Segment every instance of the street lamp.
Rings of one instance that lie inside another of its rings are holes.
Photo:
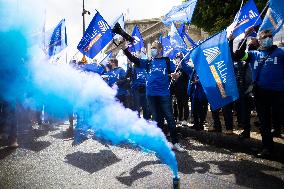
[[[85,14],[86,14],[90,15],[90,12],[85,9],[85,0],[83,0],[83,9],[82,13],[83,21],[83,36],[84,34],[86,29],[85,28]],[[85,64],[86,62],[87,64],[87,61],[85,55],[83,55],[83,57],[81,61],[81,62]]]

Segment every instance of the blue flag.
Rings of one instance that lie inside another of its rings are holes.
[[[116,23],[120,23],[119,24],[124,31],[125,29],[125,21],[124,16],[122,13],[120,16],[116,18],[114,22],[112,22],[111,27],[112,29],[114,27]],[[121,36],[119,34],[115,34],[113,38],[116,39],[117,39]]]
[[[198,0],[190,0],[186,2],[185,2],[178,6],[174,6],[170,11],[170,12],[166,14],[162,21],[166,26],[170,26],[172,22],[177,22],[188,23],[188,25],[191,21],[192,17],[197,1]]]
[[[170,40],[170,36],[166,36],[168,37],[164,37],[162,38],[163,52],[163,56],[170,57],[168,58],[173,59],[175,56],[177,52],[175,52],[173,47],[171,45]]]
[[[173,22],[171,26],[171,31],[169,33],[170,39],[170,43],[171,45],[175,50],[182,51],[185,49],[187,49],[187,46],[184,41],[174,24]]]
[[[101,13],[97,12],[90,23],[86,31],[77,47],[78,50],[83,54],[89,57],[89,58],[93,58],[111,41],[113,37],[112,31],[108,24],[103,18],[100,14]]]
[[[274,0],[270,0],[269,3],[269,7],[266,14],[262,24],[260,27],[259,32],[260,32],[266,29],[271,29],[274,36],[283,26],[284,12],[284,3],[279,1]]]
[[[226,35],[226,30],[211,37],[199,44],[196,48],[191,51],[190,56],[200,80],[203,88],[206,94],[208,100],[213,111],[214,110],[220,108],[238,99],[238,91],[234,72],[233,68],[233,64],[229,47]]]
[[[106,66],[108,62],[108,59],[112,57],[112,51],[111,51],[99,62],[99,66],[100,65]]]
[[[141,50],[142,47],[144,47],[144,42],[138,27],[136,24],[135,27],[133,29],[132,36],[135,40],[134,39],[134,43],[130,44],[129,49],[130,52],[136,52],[140,50]]]
[[[50,32],[44,33],[44,52],[50,56],[50,57],[55,55],[67,47],[67,36],[66,32],[65,19],[62,19],[56,27]]]
[[[186,44],[185,40],[186,41],[187,40],[192,46],[193,47],[197,46],[196,45],[196,44],[186,32],[185,29],[185,24],[182,24],[180,28],[179,27],[178,31],[180,35],[183,39]]]
[[[233,36],[236,37],[245,32],[246,29],[252,26],[257,26],[261,24],[262,22],[257,8],[253,0],[249,0],[239,11],[235,17],[234,22],[233,24],[232,22],[233,28]]]

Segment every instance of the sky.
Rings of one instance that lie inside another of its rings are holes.
[[[43,25],[44,21],[44,13],[46,10],[46,29],[55,27],[59,23],[61,19],[65,18],[66,22],[68,42],[68,46],[67,50],[69,59],[77,52],[76,47],[80,40],[82,36],[82,10],[83,0],[13,0],[9,0],[9,2],[14,1],[17,5],[15,10],[14,10],[17,14],[21,14],[26,7],[31,5],[35,7],[34,11],[39,23],[38,29],[34,32],[40,32],[41,30],[40,25]],[[182,0],[85,0],[85,9],[90,11],[91,15],[85,15],[86,21],[86,28],[96,12],[97,9],[103,17],[110,25],[117,17],[123,13],[126,14],[126,19],[133,20],[156,18],[163,16],[174,6],[181,4]],[[25,18],[25,15],[22,15],[23,19]]]

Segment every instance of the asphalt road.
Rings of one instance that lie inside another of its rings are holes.
[[[20,189],[24,188],[31,189],[71,188],[94,189],[121,189],[125,188],[142,189],[168,189],[173,188],[172,183],[172,174],[170,169],[152,154],[148,154],[130,146],[125,145],[121,146],[114,146],[90,139],[77,146],[72,146],[72,140],[65,140],[65,131],[68,125],[59,125],[61,126],[38,128],[32,129],[28,127],[19,129],[19,138],[20,148],[13,150],[6,147],[3,142],[0,148],[0,189]],[[267,160],[256,158],[251,154],[230,149],[208,144],[189,134],[190,135],[183,135],[181,143],[185,146],[187,152],[175,152],[179,165],[180,189],[193,189],[248,188],[271,189],[284,188],[284,166],[283,162],[275,160]]]

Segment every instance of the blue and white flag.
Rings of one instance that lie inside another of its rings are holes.
[[[187,46],[180,34],[175,26],[175,25],[173,22],[171,26],[171,31],[169,33],[170,39],[170,43],[171,45],[175,50],[182,51],[188,48],[187,47]]]
[[[182,24],[180,28],[179,27],[178,31],[180,35],[183,39],[186,44],[186,39],[192,46],[193,47],[197,46],[196,45],[196,44],[186,32],[185,29],[185,24]]]
[[[262,19],[261,19],[257,8],[253,0],[249,0],[239,11],[236,15],[234,21],[229,27],[230,29],[231,27],[234,38],[245,32],[246,29],[252,26],[257,26],[261,24],[262,23]],[[229,32],[231,31],[226,30]]]
[[[55,28],[48,32],[43,31],[43,45],[44,51],[49,57],[53,56],[57,54],[67,47],[67,36],[66,32],[65,19],[62,19],[59,23]]]
[[[133,27],[132,37],[135,39],[133,44],[132,42],[129,47],[129,51],[133,53],[136,52],[140,51],[142,47],[143,49],[144,45],[144,42],[138,27],[136,24],[134,28]]]
[[[191,51],[190,56],[200,80],[203,88],[206,94],[208,100],[212,109],[215,110],[224,106],[238,99],[238,92],[231,55],[226,35],[226,30],[211,37],[199,44],[196,48]]]
[[[114,21],[115,22],[111,22],[112,24],[111,23],[111,28],[113,28],[114,27],[116,23],[120,23],[119,24],[124,31],[125,29],[125,23],[124,14],[122,14],[118,16]],[[113,38],[116,39],[120,37],[120,35],[119,34],[115,34]]]
[[[279,1],[274,0],[270,0],[269,3],[269,7],[266,14],[261,26],[260,27],[259,32],[260,32],[267,29],[271,29],[274,36],[277,32],[279,32],[283,25],[284,13],[284,3]]]
[[[118,23],[119,23],[122,29],[125,30],[125,23],[124,14],[122,14],[118,16],[114,21],[113,23],[112,21],[111,28],[113,28],[117,22]]]
[[[111,51],[99,62],[99,66],[100,65],[106,66],[108,62],[108,58],[109,60],[112,56],[112,51]]]
[[[170,26],[172,22],[177,22],[188,23],[188,25],[191,21],[197,1],[198,0],[190,0],[186,2],[185,2],[178,6],[174,6],[170,11],[170,12],[166,14],[162,21],[166,26]]]
[[[163,47],[163,56],[170,57],[168,58],[172,59],[174,58],[176,54],[173,47],[171,45],[170,40],[170,36],[165,36],[167,37],[163,37],[161,40]]]
[[[93,58],[111,41],[113,37],[112,31],[108,24],[103,18],[100,14],[101,13],[97,12],[90,23],[80,42],[77,47],[78,50],[83,54],[89,57],[89,58]]]

